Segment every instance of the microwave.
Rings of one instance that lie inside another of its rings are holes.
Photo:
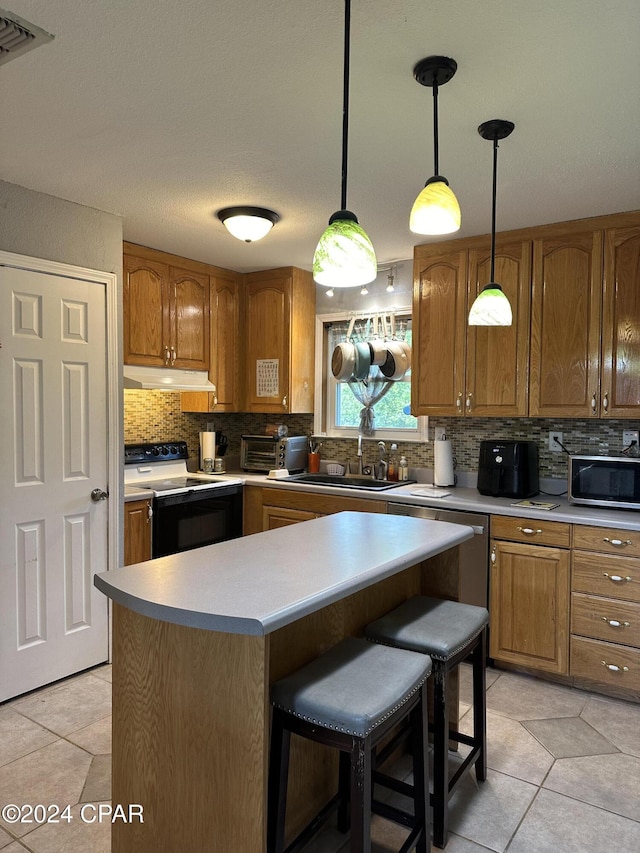
[[[243,471],[266,472],[277,469],[286,469],[291,473],[298,473],[303,471],[307,464],[308,444],[308,438],[303,435],[284,436],[260,435],[241,435],[241,456],[240,463]]]
[[[640,457],[573,455],[569,457],[568,484],[568,499],[570,503],[625,509],[640,509]]]

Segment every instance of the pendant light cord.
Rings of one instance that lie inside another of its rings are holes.
[[[349,102],[349,80],[350,58],[350,22],[351,0],[345,0],[344,52],[343,83],[343,119],[342,142],[342,173],[341,196],[341,209],[345,211],[347,202],[347,180],[348,146]]]
[[[439,135],[438,130],[438,83],[434,81],[433,86],[433,115],[434,137],[434,176],[439,176],[439,144],[438,139]]]
[[[493,162],[493,177],[492,200],[492,214],[491,237],[490,281],[491,283],[495,283],[495,259],[496,237],[496,206],[497,184],[497,162],[498,140],[497,136],[494,137]]]

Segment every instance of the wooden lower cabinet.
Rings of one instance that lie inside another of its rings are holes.
[[[244,486],[244,515],[243,534],[247,535],[315,518],[324,515],[345,511],[354,511],[386,514],[387,506],[386,501],[351,498],[336,495],[329,490],[325,493],[304,492],[297,490],[266,488],[259,486]]]
[[[616,695],[640,698],[640,532],[617,529],[574,526],[572,561],[571,650],[570,675],[582,681],[603,684]]]
[[[150,560],[152,551],[151,528],[151,500],[146,500],[125,502],[124,507],[124,565],[129,565]]]
[[[560,548],[496,540],[491,541],[490,589],[490,656],[496,660],[558,674],[567,674],[569,658],[569,551]]]

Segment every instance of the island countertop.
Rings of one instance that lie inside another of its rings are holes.
[[[473,536],[472,527],[416,518],[353,512],[342,512],[304,522],[98,574],[94,579],[95,586],[114,601],[142,615],[173,624],[234,634],[265,635],[418,563],[457,545]]]

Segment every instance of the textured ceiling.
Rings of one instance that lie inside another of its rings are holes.
[[[293,264],[309,269],[315,245],[331,213],[340,206],[343,0],[106,0],[5,0],[8,9],[56,35],[54,41],[1,66],[0,177],[4,180],[122,216],[125,239],[241,271]],[[431,91],[415,83],[411,69],[420,58],[440,53],[457,59],[459,72],[440,92],[440,168],[459,198],[464,221],[459,237],[489,232],[492,144],[479,138],[476,126],[491,118],[511,119],[517,128],[499,147],[498,230],[640,208],[640,2],[630,0],[353,0],[348,208],[354,210],[374,243],[380,264],[412,256],[414,244],[428,241],[408,232],[408,215],[412,202],[433,169]],[[246,245],[227,234],[214,212],[233,203],[273,207],[283,219],[262,242]]]

